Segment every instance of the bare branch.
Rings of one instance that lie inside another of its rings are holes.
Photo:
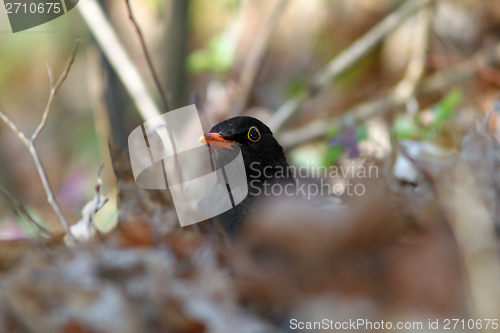
[[[28,147],[30,143],[30,141],[23,132],[19,130],[17,126],[11,120],[7,115],[0,110],[0,119],[2,119],[12,130],[19,138],[23,143],[26,147]]]
[[[80,38],[78,38],[74,49],[67,64],[65,69],[54,86],[53,83],[53,77],[50,65],[48,63],[49,78],[51,82],[51,90],[48,102],[40,124],[30,139],[21,131],[18,128],[10,119],[7,115],[0,110],[0,117],[13,131],[28,149],[33,159],[46,193],[48,202],[52,207],[57,216],[64,228],[68,236],[72,239],[74,239],[70,229],[69,224],[63,214],[52,189],[45,170],[34,144],[36,139],[41,131],[44,127],[52,104],[53,99],[59,88],[67,77],[72,63],[73,63],[76,52],[81,41]]]
[[[52,70],[50,65],[48,62],[47,65],[50,80],[51,88],[48,101],[40,123],[39,125],[33,134],[31,138],[31,142],[34,143],[37,138],[45,125],[52,106],[53,100],[63,82],[64,82],[70,70],[72,64],[73,64],[76,53],[81,42],[81,38],[78,38],[75,46],[73,51],[63,72],[54,86],[54,80]]]
[[[48,202],[52,207],[58,218],[62,224],[67,234],[71,238],[73,238],[70,228],[69,224],[62,212],[53,190],[48,179],[48,177],[42,163],[38,153],[33,143],[30,143],[28,147],[30,154],[31,154],[40,177],[46,193]]]
[[[148,91],[146,86],[136,67],[121,43],[114,29],[106,17],[101,7],[96,0],[87,0],[80,3],[77,8],[97,41],[101,49],[127,90],[135,104],[143,120],[146,121],[154,119],[156,127],[166,126],[168,131],[168,124],[165,124],[162,117],[158,117],[161,113]],[[175,154],[176,148],[172,137],[170,137]],[[161,88],[162,100],[167,97]],[[154,68],[151,65],[149,59],[150,69],[155,74]],[[167,109],[169,103],[163,102]],[[176,162],[177,168],[180,174],[180,168]],[[145,53],[149,54],[146,48]],[[145,47],[145,42],[142,47]]]
[[[160,82],[159,78],[155,69],[143,36],[141,31],[132,13],[131,6],[130,8],[129,0],[125,0],[128,9],[129,17],[133,24],[139,37],[142,48],[152,76],[153,76],[156,86],[160,94],[161,99],[164,107],[164,111],[167,112],[171,110],[168,102],[166,94]]]
[[[135,27],[139,37],[143,51],[145,55],[150,71],[154,79],[157,88],[161,96],[164,107],[166,113],[171,110],[168,103],[167,96],[164,91],[162,87],[156,71],[152,61],[146,44],[140,29],[137,23],[134,18],[130,7],[129,0],[125,0],[128,10],[130,19],[133,23]],[[177,150],[173,134],[170,128],[170,124],[167,123],[163,124],[166,127],[173,150],[174,157],[175,163],[179,177],[181,181],[181,188],[183,187],[182,182],[182,170],[178,159]]]
[[[282,106],[278,109],[267,125],[275,132],[279,132],[283,127],[300,109],[304,102],[311,98],[316,96],[326,90],[338,77],[349,69],[383,40],[383,38],[405,21],[408,17],[416,12],[423,7],[428,5],[435,0],[408,0],[399,8],[388,16],[355,42],[348,48],[340,53],[313,77],[308,89],[298,96],[290,99]]]
[[[48,72],[50,83],[51,90],[54,85],[54,81],[53,74],[50,62],[47,62],[46,64]]]

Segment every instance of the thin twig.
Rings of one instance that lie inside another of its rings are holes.
[[[68,222],[63,214],[58,202],[54,194],[54,192],[50,184],[49,180],[38,153],[34,145],[31,142],[28,147],[30,154],[31,154],[38,172],[47,195],[47,201],[52,207],[57,216],[64,228],[69,237],[73,238],[70,227]]]
[[[0,119],[6,123],[20,140],[22,141],[24,145],[28,147],[30,143],[30,141],[23,132],[19,130],[17,126],[12,122],[10,118],[0,110]]]
[[[288,100],[284,105],[279,108],[270,120],[268,124],[271,129],[275,132],[279,132],[283,127],[300,109],[305,102],[323,92],[342,74],[348,70],[367,54],[387,36],[391,32],[404,22],[408,17],[416,12],[423,7],[428,5],[435,0],[408,0],[399,8],[388,16],[355,42],[348,48],[338,55],[313,77],[308,89],[299,95]]]
[[[157,128],[164,126],[168,129],[168,124],[165,124],[163,117],[159,117],[161,114],[160,110],[149,93],[147,87],[133,62],[120,41],[116,32],[104,13],[103,9],[96,0],[87,0],[79,3],[77,8],[96,40],[100,48],[117,74],[135,104],[142,119],[145,121],[153,120],[152,127]],[[162,98],[167,98],[162,89],[160,92]],[[171,138],[172,145],[174,151],[176,150],[175,143]],[[169,104],[167,99],[166,105]]]
[[[22,216],[25,220],[32,223],[36,228],[38,234],[44,237],[50,237],[54,234],[52,232],[43,226],[32,217],[27,210],[24,204],[17,198],[1,185],[0,186],[0,192],[6,199],[9,203],[12,209],[18,216]]]
[[[162,102],[166,112],[171,111],[165,92],[162,87],[159,79],[150,56],[146,43],[139,27],[132,14],[132,9],[130,9],[130,5],[129,0],[125,0],[128,10],[130,19],[134,25],[140,40],[142,49],[152,75],[159,93],[160,93]],[[170,125],[168,122],[163,125],[166,127],[171,144],[174,155],[175,166],[177,170],[181,184],[181,190],[183,189],[182,172],[181,166],[177,154],[177,147],[175,143],[174,136],[170,127]]]
[[[96,186],[94,187],[95,195],[96,200],[94,208],[91,213],[91,217],[90,221],[93,226],[97,229],[96,225],[95,224],[95,216],[100,209],[107,203],[109,199],[107,198],[102,199],[101,192],[101,188],[103,183],[102,178],[102,172],[104,168],[104,164],[102,164],[98,171]]]
[[[50,64],[51,63],[47,63],[48,74],[49,74],[51,88],[48,101],[40,123],[30,139],[33,144],[37,138],[44,127],[46,123],[53,101],[54,97],[57,93],[62,84],[65,80],[70,70],[72,64],[73,64],[76,53],[81,42],[81,38],[77,38],[76,45],[68,61],[64,71],[61,75],[58,80],[54,86],[54,80],[52,70]]]
[[[166,95],[162,87],[153,63],[150,56],[148,49],[143,36],[139,27],[133,16],[129,2],[129,0],[125,0],[128,10],[130,19],[134,25],[137,33],[139,37],[143,51],[151,73],[154,79],[157,88],[161,96],[162,101],[164,106],[165,112],[171,111]],[[165,122],[159,126],[165,126],[167,130],[173,151],[175,164],[181,184],[180,185],[182,190],[183,188],[182,182],[183,184],[182,170],[178,158],[176,145],[171,127],[169,123]],[[166,175],[166,170],[164,170],[164,171]]]
[[[81,41],[78,37],[76,44],[67,64],[65,69],[59,78],[55,85],[54,84],[53,75],[49,65],[49,77],[51,84],[51,90],[48,102],[40,123],[38,127],[30,139],[21,131],[18,128],[3,111],[0,110],[0,117],[13,131],[28,149],[33,159],[46,193],[48,202],[52,207],[57,216],[64,228],[68,236],[72,239],[74,239],[70,229],[69,224],[62,212],[49,181],[47,175],[35,146],[35,141],[41,131],[44,127],[55,95],[67,76],[74,59],[76,53]]]
[[[162,86],[156,71],[146,44],[145,40],[139,27],[132,13],[130,5],[129,0],[125,0],[129,15],[129,17],[133,24],[139,37],[142,48],[152,76],[153,76],[155,84],[161,96],[160,96],[164,107],[164,111],[167,112],[171,110],[167,98],[166,94]]]
[[[267,49],[273,33],[278,23],[280,18],[290,0],[277,0],[277,1],[271,13],[258,32],[243,66],[238,85],[237,91],[231,113],[233,115],[241,114],[247,102],[251,90],[254,85],[257,74],[261,66],[265,53]]]

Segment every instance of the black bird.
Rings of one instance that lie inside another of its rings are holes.
[[[274,137],[268,126],[253,117],[245,116],[237,116],[221,122],[211,128],[210,133],[204,135],[200,140],[212,148],[212,157],[215,165],[224,165],[228,159],[228,155],[236,146],[240,148],[245,166],[248,188],[248,196],[238,205],[218,216],[222,228],[233,238],[241,228],[245,220],[254,210],[257,202],[267,195],[271,195],[270,186],[278,183],[282,186],[295,185],[293,177],[289,171],[289,167],[283,149]],[[222,186],[226,186],[224,180],[219,179],[211,195],[200,202],[200,208],[211,208],[215,205],[221,205],[224,191]]]

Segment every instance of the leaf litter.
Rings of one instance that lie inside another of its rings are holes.
[[[100,176],[97,182],[95,198],[84,208],[81,224],[92,232],[81,235],[74,231],[77,242],[68,247],[61,236],[0,243],[2,276],[0,280],[0,332],[286,332],[292,319],[315,322],[327,318],[335,322],[362,319],[370,321],[422,321],[426,330],[428,319],[461,318],[496,318],[500,317],[499,292],[500,266],[497,238],[499,229],[500,146],[494,137],[481,128],[472,130],[461,141],[458,151],[436,154],[408,153],[403,145],[386,159],[371,162],[383,170],[377,179],[357,179],[366,189],[365,195],[348,197],[345,205],[334,209],[321,209],[281,198],[263,203],[236,241],[228,240],[216,223],[208,222],[180,228],[168,190],[144,190],[134,184],[127,152],[111,149],[113,166],[118,179],[118,226],[108,234],[102,234],[92,228],[92,218],[106,201],[100,192]],[[410,181],[396,178],[394,154],[404,159],[417,175]]]

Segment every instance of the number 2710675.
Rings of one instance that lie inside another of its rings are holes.
[[[34,14],[53,13],[57,14],[61,12],[61,3],[37,3],[39,4],[33,3],[24,3],[20,2],[18,3],[5,3],[6,9],[7,14]]]
[[[470,329],[489,329],[487,328],[495,329],[499,329],[498,319],[476,319],[478,320],[471,319],[467,320],[463,319],[444,319],[444,325],[443,329],[465,329],[469,328]]]

